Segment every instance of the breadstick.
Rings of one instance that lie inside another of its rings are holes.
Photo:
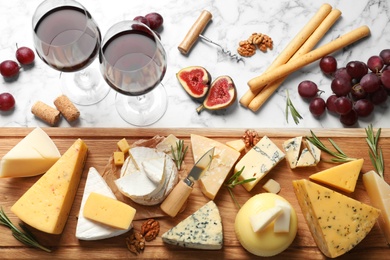
[[[332,8],[329,4],[323,4],[317,12],[305,26],[301,30],[291,41],[272,63],[266,71],[267,72],[281,65],[286,63],[294,54],[305,42],[313,32],[322,22],[327,16],[331,12]],[[258,94],[260,90],[254,91],[249,89],[240,100],[240,104],[245,107],[247,107],[254,97]]]
[[[274,69],[259,76],[250,80],[248,84],[250,88],[253,92],[257,91],[265,86],[271,82],[286,76],[315,61],[335,51],[340,49],[361,39],[369,35],[371,30],[366,26],[362,26],[358,28],[312,51],[308,52],[308,53]]]
[[[320,25],[307,40],[288,62],[297,58],[307,53],[312,50],[315,46],[322,38],[325,34],[341,15],[341,11],[337,9],[333,9]],[[287,78],[285,77],[275,81],[269,84],[258,93],[254,99],[249,103],[248,108],[255,112],[262,106],[265,102],[283,82]]]

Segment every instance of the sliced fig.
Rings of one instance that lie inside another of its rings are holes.
[[[227,108],[235,102],[237,94],[235,85],[232,79],[228,76],[220,76],[213,81],[210,88],[206,98],[201,106],[196,109],[198,114],[204,109],[213,110],[217,110]]]
[[[200,66],[192,66],[181,69],[176,75],[180,83],[186,92],[193,98],[198,99],[204,98],[207,93],[210,86],[211,78],[210,73],[204,68]]]

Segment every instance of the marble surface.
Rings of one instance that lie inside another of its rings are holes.
[[[300,81],[307,79],[315,81],[324,92],[321,96],[326,98],[331,94],[330,79],[323,76],[316,62],[290,75],[284,83],[259,111],[255,113],[243,107],[237,102],[230,108],[217,112],[203,111],[200,115],[196,111],[198,104],[189,98],[177,81],[176,74],[181,68],[194,65],[204,66],[214,78],[221,75],[230,75],[237,86],[238,100],[248,90],[247,82],[254,77],[260,75],[325,2],[321,1],[285,0],[276,1],[266,0],[260,1],[238,0],[213,1],[209,0],[201,1],[152,0],[144,1],[122,0],[79,0],[87,8],[98,23],[103,36],[112,24],[154,11],[161,13],[164,18],[164,26],[161,35],[163,44],[168,54],[168,68],[163,82],[169,97],[169,105],[166,113],[158,122],[148,127],[163,128],[188,127],[237,128],[344,128],[337,117],[328,113],[317,119],[311,115],[308,108],[308,102],[299,97],[296,89]],[[334,54],[338,61],[339,66],[344,66],[349,60],[360,60],[365,61],[372,55],[377,55],[382,49],[390,48],[390,2],[386,0],[360,0],[352,1],[330,0],[326,2],[342,12],[342,16],[325,36],[318,45],[323,44],[362,25],[367,25],[371,30],[371,36]],[[61,94],[59,73],[46,65],[37,57],[34,66],[27,70],[22,70],[17,80],[9,82],[0,77],[0,92],[11,92],[16,100],[15,110],[0,113],[0,127],[20,127],[49,126],[44,122],[39,120],[30,112],[32,104],[39,100],[52,105],[55,98]],[[33,13],[40,0],[19,0],[7,1],[1,0],[0,5],[0,60],[14,59],[16,45],[33,47],[31,21]],[[222,54],[218,48],[203,41],[196,42],[188,56],[184,56],[176,48],[203,9],[210,11],[214,17],[202,34],[236,53],[238,41],[246,39],[253,31],[268,34],[274,40],[274,49],[265,53],[258,52],[243,63],[237,63]],[[107,97],[99,103],[91,106],[78,106],[82,117],[76,122],[71,124],[62,118],[58,127],[134,127],[121,119],[114,107],[115,91],[111,90]],[[370,122],[375,127],[390,127],[390,98],[386,103],[375,108],[375,113],[368,118],[362,119],[354,127],[366,127]],[[287,123],[285,117],[286,89],[289,89],[291,99],[303,118],[297,126],[290,117]]]

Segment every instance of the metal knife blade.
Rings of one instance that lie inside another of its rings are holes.
[[[192,186],[194,182],[201,178],[203,174],[209,167],[212,161],[214,154],[214,152],[215,148],[213,147],[204,154],[195,164],[188,175],[184,180],[187,184],[187,185]]]

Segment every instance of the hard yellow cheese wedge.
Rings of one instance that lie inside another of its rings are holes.
[[[379,225],[384,235],[388,245],[390,245],[390,185],[383,180],[375,171],[369,171],[363,175],[363,183],[366,190],[370,198],[371,204],[375,207],[381,210],[381,215],[378,220]]]
[[[134,208],[122,202],[104,195],[93,192],[91,192],[86,202],[84,207],[83,216],[88,219],[116,228],[121,229],[129,229],[130,226],[134,218],[136,211]]]
[[[333,258],[344,254],[349,251],[362,241],[370,231],[374,225],[381,211],[377,209],[327,188],[304,179],[293,181],[294,190],[300,206],[309,228],[317,245],[324,255],[328,257]]]
[[[73,203],[76,192],[77,191],[87,154],[88,149],[86,144],[81,139],[77,139],[73,144],[53,166],[29,189],[25,192],[23,196],[12,206],[11,211],[27,224],[39,230],[52,234],[60,234],[63,230]]]
[[[226,145],[230,147],[239,152],[242,152],[245,148],[245,144],[243,140],[241,139],[236,139],[238,140],[234,140],[226,142]]]
[[[205,137],[199,135],[191,134],[191,142],[194,161],[197,162],[200,158],[206,152],[213,147],[215,147],[214,156],[211,164],[208,170],[204,174],[199,181],[200,186],[201,190],[205,196],[211,199],[214,199],[225,180],[227,176],[230,172],[241,153],[215,140]]]
[[[335,188],[349,193],[355,190],[357,180],[364,162],[364,158],[356,160],[341,164],[314,174],[309,176],[310,179],[330,186]]]
[[[27,177],[42,174],[48,170],[61,156],[55,144],[50,138],[42,129],[38,127],[33,130],[17,144],[6,154],[5,154],[0,162],[0,177]]]

